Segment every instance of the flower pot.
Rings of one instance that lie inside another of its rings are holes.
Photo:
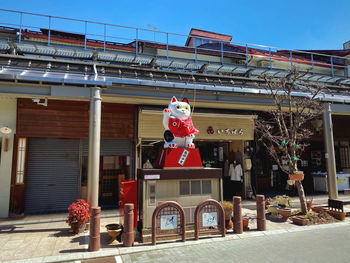
[[[278,208],[277,210],[280,215],[281,215],[282,219],[282,220],[286,221],[291,214],[291,209],[287,208]]]
[[[346,213],[344,212],[331,210],[327,210],[327,213],[334,217],[335,218],[341,221],[344,221],[346,216]]]
[[[233,225],[233,223],[231,219],[225,219],[225,227],[228,231],[228,229],[232,229]]]
[[[250,228],[248,226],[249,222],[248,218],[243,218],[243,229],[246,230]]]
[[[306,200],[307,210],[307,211],[311,211],[310,210],[312,206],[312,200],[308,200],[307,202]]]
[[[295,217],[291,217],[293,223],[298,225],[305,226],[303,225],[308,225],[309,221],[306,219],[302,217],[298,216],[293,216]]]
[[[122,230],[123,230],[122,226],[118,224],[109,224],[105,226],[107,227],[106,228],[108,233],[111,239],[110,238],[109,244],[118,244],[119,242],[117,240],[118,236],[120,235]]]
[[[72,222],[70,226],[71,226],[71,228],[72,232],[76,234],[83,233],[85,229],[85,226],[82,224],[77,223],[79,222]]]
[[[290,180],[296,181],[300,181],[304,179],[304,174],[290,174],[289,177]]]

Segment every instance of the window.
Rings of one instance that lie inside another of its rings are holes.
[[[202,180],[202,193],[205,194],[210,194],[212,193],[211,186],[211,180]]]
[[[341,167],[342,169],[345,168],[350,168],[350,161],[349,157],[350,157],[349,151],[349,147],[341,147],[339,148],[340,156]]]
[[[188,181],[180,181],[180,195],[189,195],[190,193],[190,186],[189,188],[190,182]]]
[[[18,139],[17,158],[16,177],[16,184],[23,184],[24,182],[24,175],[26,158],[25,157],[26,152],[27,138],[20,138]]]
[[[195,195],[206,194],[210,194],[212,193],[211,186],[211,180],[194,180],[192,181],[180,181],[180,195]]]
[[[198,181],[191,181],[191,193],[192,195],[201,194],[201,187],[199,179]]]

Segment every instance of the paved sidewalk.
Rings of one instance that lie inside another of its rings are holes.
[[[155,246],[135,242],[135,246],[130,248],[123,247],[122,244],[114,245],[109,245],[109,237],[104,225],[111,223],[119,223],[119,211],[115,210],[111,211],[102,211],[101,226],[101,251],[93,252],[87,252],[88,236],[88,232],[77,235],[73,235],[65,221],[67,214],[62,214],[38,216],[29,216],[23,219],[12,220],[6,219],[0,220],[0,262],[59,262],[79,260],[100,257],[115,256],[144,251],[196,244],[199,242],[214,242],[222,240],[240,239],[286,232],[306,230],[315,226],[302,227],[294,225],[290,222],[271,221],[267,220],[267,232],[261,232],[256,230],[256,220],[255,201],[248,201],[243,201],[243,216],[249,218],[249,225],[250,229],[239,235],[234,234],[230,230],[225,238],[218,237],[201,239],[200,241],[189,240],[185,242],[175,242],[161,243]],[[318,196],[313,199],[315,204],[326,204],[328,196]],[[297,209],[299,203],[297,198],[293,198],[293,203]],[[344,200],[350,200],[350,196],[340,196],[339,199]],[[348,216],[345,223],[350,224],[350,219]]]

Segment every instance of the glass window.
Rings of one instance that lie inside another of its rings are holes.
[[[25,161],[26,162],[25,158],[27,139],[25,138],[19,138],[18,140],[17,159],[16,178],[16,183],[18,184],[22,184],[24,181]]]
[[[349,148],[347,147],[340,147],[340,156],[341,166],[342,170],[344,168],[349,168],[350,166],[350,160],[349,156],[350,156],[349,152]]]
[[[201,194],[200,181],[191,181],[191,195]]]
[[[190,194],[189,181],[180,181],[180,195],[188,195]]]
[[[202,194],[210,194],[212,193],[211,188],[211,180],[203,180],[202,183]]]

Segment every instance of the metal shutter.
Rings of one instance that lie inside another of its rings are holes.
[[[103,139],[101,140],[100,151],[100,155],[103,156],[116,156],[114,155],[121,156],[131,156],[132,148],[131,150],[132,145],[131,140],[127,139]],[[88,156],[88,140],[84,138],[83,143],[83,156]]]
[[[28,156],[25,200],[25,214],[54,212],[61,211],[67,211],[68,206],[78,197],[78,181],[80,172],[79,161],[79,140],[69,139],[54,139],[30,138],[28,141]]]

